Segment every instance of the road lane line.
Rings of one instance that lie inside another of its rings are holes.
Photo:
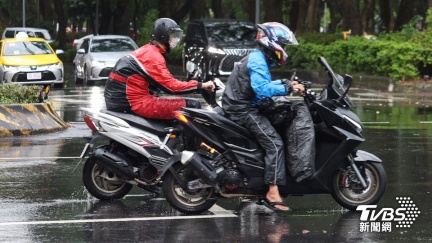
[[[0,160],[32,160],[49,159],[79,159],[82,157],[18,157],[2,158],[0,156]]]
[[[186,216],[188,215],[178,216],[156,217],[125,218],[92,219],[72,220],[63,220],[41,221],[15,222],[4,222],[0,223],[0,226],[27,225],[38,225],[61,224],[65,224],[88,223],[102,223],[117,222],[140,221],[149,221],[164,220],[187,219],[194,219],[217,218],[223,218],[238,217],[238,216],[220,207],[220,206],[215,205],[208,210],[214,214],[212,215],[194,215]]]
[[[361,122],[364,124],[390,124],[390,122]]]

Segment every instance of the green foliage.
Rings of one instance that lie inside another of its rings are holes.
[[[316,60],[319,56],[324,56],[335,71],[343,73],[366,73],[374,75],[385,76],[391,77],[395,80],[403,80],[416,79],[420,78],[419,67],[432,64],[432,41],[428,37],[431,33],[419,32],[409,41],[403,41],[404,38],[394,36],[386,39],[368,40],[362,37],[353,37],[348,40],[340,40],[330,43],[321,44],[304,42],[297,46],[290,46],[286,48],[291,58],[291,67],[295,68],[314,69],[321,69]],[[316,34],[315,39],[320,39],[322,34]]]
[[[154,21],[158,19],[159,17],[159,13],[157,9],[150,9],[145,16],[144,23],[143,21],[143,26],[140,30],[140,34],[137,41],[138,46],[141,46],[149,42],[150,38],[151,29],[152,29]]]
[[[324,45],[332,43],[343,38],[343,35],[340,33],[322,33],[318,34],[314,33],[303,33],[295,36],[298,40],[300,44],[305,43],[312,43]]]
[[[183,65],[182,62],[182,55],[183,45],[179,45],[179,46],[173,49],[171,49],[170,53],[165,54],[165,57],[167,64],[173,65],[177,65],[179,66]]]
[[[427,13],[426,17],[425,22],[428,27],[432,28],[432,8],[430,8],[427,11]]]
[[[15,104],[34,103],[38,102],[38,97],[41,87],[34,85],[30,86],[15,84],[12,85],[0,85],[0,103],[3,104]]]

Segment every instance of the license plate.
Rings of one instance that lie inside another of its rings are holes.
[[[39,72],[35,72],[37,73],[27,73],[27,78],[28,80],[32,80],[41,79],[42,77],[41,73]]]

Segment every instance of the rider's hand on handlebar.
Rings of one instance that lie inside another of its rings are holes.
[[[295,83],[297,84],[292,84],[292,88],[296,93],[297,91],[300,95],[304,95],[305,91],[305,89],[303,85],[301,84]],[[294,82],[296,82],[295,80]]]
[[[295,81],[291,81],[285,78],[281,80],[282,84],[285,84],[286,86],[291,88],[291,90],[297,93],[297,91],[300,95],[304,95],[305,91],[305,87],[296,80]]]
[[[300,83],[296,80],[291,81],[291,80],[285,78],[281,80],[282,84],[289,85],[293,86],[298,84]]]
[[[211,81],[207,81],[207,82],[202,83],[202,89],[203,89],[210,92],[214,92],[215,88],[215,84]]]

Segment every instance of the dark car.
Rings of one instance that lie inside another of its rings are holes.
[[[202,19],[189,21],[184,42],[184,67],[186,67],[188,61],[193,62],[201,68],[202,73],[202,77],[205,82],[213,77],[226,76],[232,72],[234,65],[238,62],[251,51],[256,48],[255,40],[256,34],[256,28],[253,22],[225,19]],[[186,70],[186,78],[191,79],[191,73]]]

